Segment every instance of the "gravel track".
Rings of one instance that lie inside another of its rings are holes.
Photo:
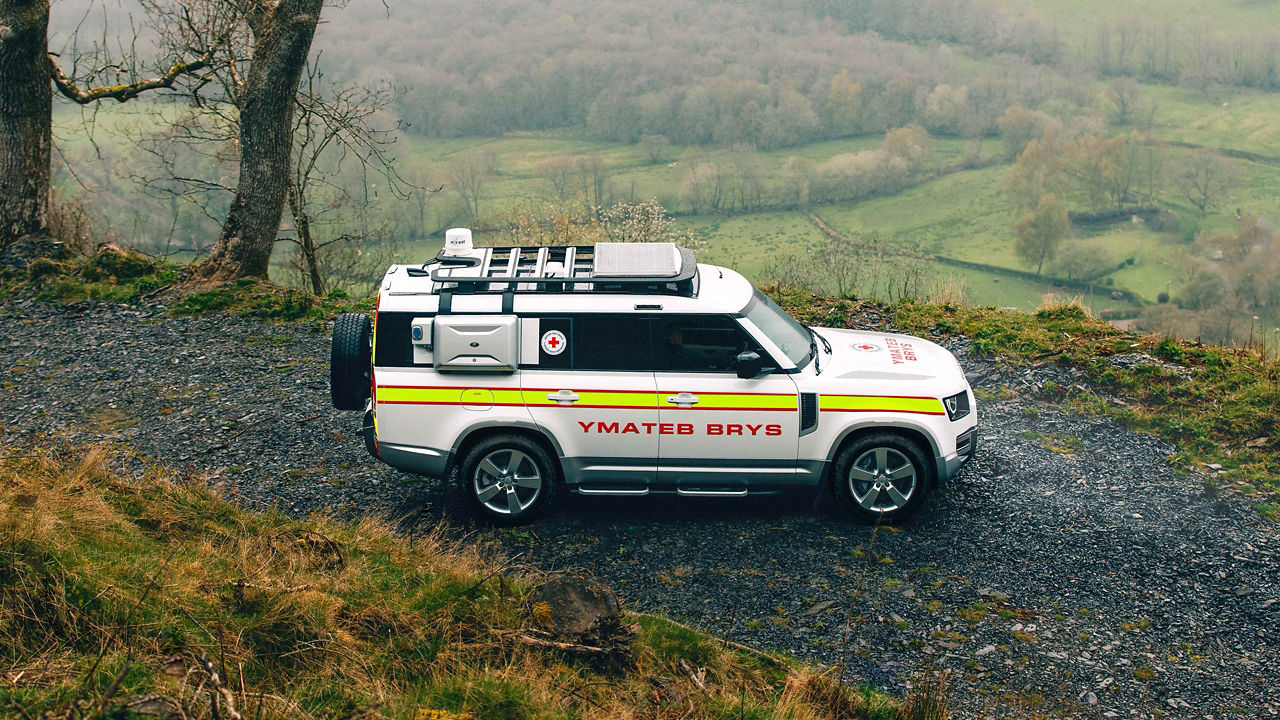
[[[963,341],[951,341],[975,387],[999,392],[999,399],[980,404],[980,456],[914,520],[892,529],[856,524],[811,494],[732,500],[559,497],[549,516],[529,527],[502,531],[477,526],[474,538],[543,568],[585,567],[614,587],[633,609],[658,610],[730,638],[831,663],[841,658],[845,621],[850,621],[849,679],[899,690],[925,666],[950,668],[958,717],[992,716],[1006,690],[1042,712],[1071,717],[1269,717],[1280,713],[1280,536],[1242,501],[1207,496],[1199,479],[1178,476],[1169,465],[1170,445],[1097,418],[1074,416],[1034,400],[1034,388],[1048,379],[1070,388],[1079,378],[1056,365],[1013,371],[967,355]],[[192,467],[247,506],[277,506],[297,515],[321,509],[347,515],[383,511],[425,528],[442,519],[462,528],[473,525],[455,492],[375,463],[364,452],[356,413],[337,413],[327,403],[328,330],[303,324],[274,325],[235,316],[171,320],[158,309],[55,307],[14,303],[0,313],[0,422],[11,444],[54,437],[72,441],[109,441],[169,464]]]

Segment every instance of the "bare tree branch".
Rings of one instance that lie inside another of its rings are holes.
[[[114,99],[120,102],[124,102],[134,98],[146,91],[171,88],[180,77],[192,74],[209,66],[219,49],[225,45],[231,35],[229,31],[219,37],[216,43],[207,48],[202,55],[195,60],[174,63],[161,75],[148,79],[126,84],[106,85],[82,89],[63,72],[51,52],[49,60],[51,76],[56,87],[67,98],[82,105],[89,104],[102,99]]]

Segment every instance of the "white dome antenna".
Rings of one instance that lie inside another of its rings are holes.
[[[447,230],[445,234],[444,255],[449,256],[466,256],[473,250],[472,233],[470,229],[466,228],[452,228]]]

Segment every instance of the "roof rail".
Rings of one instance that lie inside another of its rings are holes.
[[[450,291],[457,294],[553,292],[599,292],[695,296],[697,291],[697,265],[692,251],[667,243],[598,243],[593,246],[550,247],[546,246],[478,248],[465,255],[448,257],[443,251],[432,261],[408,271],[415,276],[430,275],[434,292]]]

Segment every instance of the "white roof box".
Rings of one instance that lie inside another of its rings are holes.
[[[594,248],[594,261],[593,276],[604,278],[617,277],[674,277],[679,275],[682,264],[680,252],[673,243],[595,243]]]

